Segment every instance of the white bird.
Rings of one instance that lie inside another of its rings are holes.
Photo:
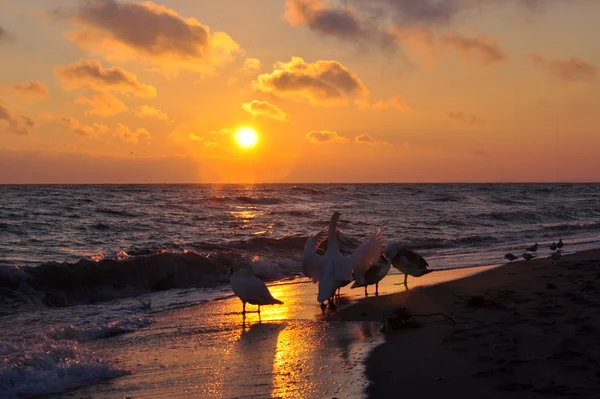
[[[376,285],[376,290],[375,295],[378,296],[378,284],[388,273],[391,267],[391,262],[388,257],[384,254],[382,254],[383,259],[373,264],[370,268],[365,271],[364,276],[364,283],[360,284],[356,281],[351,287],[352,289],[364,286],[365,290],[365,296],[368,296],[367,287],[370,285]]]
[[[303,267],[303,272],[305,276],[312,279],[313,283],[318,282],[323,272],[323,252],[319,247],[327,238],[327,229],[325,229],[308,239],[305,245],[302,265]]]
[[[348,257],[343,256],[339,249],[339,245],[336,233],[340,213],[336,211],[332,215],[330,223],[328,227],[327,248],[325,255],[318,259],[320,266],[323,271],[319,282],[318,295],[317,299],[324,310],[324,301],[332,297],[337,289],[352,280],[352,273],[353,271],[358,283],[362,283],[364,278],[364,272],[373,262],[381,256],[383,244],[383,238],[380,229],[370,238],[358,247],[354,254]],[[334,304],[330,301],[330,305]]]
[[[419,254],[406,248],[401,243],[390,243],[384,251],[391,261],[393,267],[405,274],[404,285],[407,286],[407,279],[408,275],[415,277],[420,277],[433,271],[427,268],[429,266],[426,260]]]
[[[534,255],[527,253],[523,253],[522,256],[526,261],[528,261],[536,257],[534,256],[536,255]]]
[[[553,252],[551,256],[552,262],[553,264],[555,260],[556,261],[559,262],[562,255],[560,250],[556,250],[558,251]]]
[[[563,239],[559,239],[559,241],[557,245],[557,249],[561,250],[564,245],[563,241],[561,240]]]
[[[263,281],[254,276],[251,266],[249,267],[244,267],[233,272],[233,268],[231,269],[230,282],[233,292],[243,302],[243,309],[242,314],[245,315],[246,311],[245,307],[247,302],[253,305],[258,305],[258,312],[260,315],[260,306],[264,305],[283,304],[283,302],[274,298]]]
[[[508,253],[504,255],[504,258],[510,261],[514,261],[514,260],[518,259],[518,256],[516,256],[511,253]]]

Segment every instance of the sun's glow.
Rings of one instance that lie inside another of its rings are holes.
[[[241,127],[236,131],[235,135],[235,139],[238,145],[243,148],[250,148],[255,147],[257,143],[259,138],[256,130],[250,127]]]

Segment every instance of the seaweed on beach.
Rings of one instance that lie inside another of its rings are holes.
[[[449,320],[451,324],[455,325],[456,324],[455,320],[448,316],[442,313],[422,314],[416,314],[410,313],[405,307],[401,307],[385,318],[384,322],[384,326],[381,331],[384,331],[386,326],[389,325],[392,330],[396,330],[410,328],[417,328],[422,325],[413,318],[417,317],[423,317],[440,316],[444,317]]]

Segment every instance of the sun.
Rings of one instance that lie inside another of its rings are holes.
[[[257,133],[255,129],[250,127],[241,127],[236,131],[235,135],[235,139],[238,145],[243,148],[250,148],[255,147],[257,143],[259,138]]]

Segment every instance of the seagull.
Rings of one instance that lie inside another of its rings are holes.
[[[401,243],[390,243],[384,252],[391,261],[393,267],[405,274],[404,285],[407,286],[407,276],[410,275],[416,277],[420,277],[433,271],[427,268],[429,263],[419,254],[406,248]]]
[[[535,243],[535,244],[527,248],[526,251],[533,252],[537,252],[538,247],[538,243]]]
[[[260,316],[260,306],[264,305],[283,304],[283,302],[273,297],[264,282],[256,277],[255,277],[251,267],[246,266],[239,269],[234,272],[232,267],[230,274],[230,283],[234,294],[243,302],[243,309],[242,314],[245,315],[246,311],[245,307],[247,302],[253,305],[258,305],[258,312]]]
[[[504,255],[504,258],[510,261],[513,261],[519,258],[519,257],[512,254],[512,253],[508,253]]]
[[[528,261],[536,257],[536,256],[529,253],[523,253],[522,256],[526,261]]]
[[[561,255],[561,251],[559,250],[556,251],[551,254],[552,263],[554,263],[554,261],[560,262]]]
[[[356,281],[351,287],[352,289],[364,286],[365,290],[365,297],[369,296],[368,295],[367,288],[370,285],[376,285],[376,290],[375,295],[378,296],[378,284],[388,273],[391,267],[391,261],[385,254],[381,254],[383,259],[373,264],[370,268],[365,271],[364,276],[364,281],[361,285]]]
[[[337,227],[337,222],[341,214],[337,211],[332,214],[330,223],[328,227],[327,248],[325,255],[318,259],[323,271],[319,280],[318,295],[317,299],[321,306],[324,311],[324,302],[332,297],[337,289],[352,280],[352,271],[360,284],[364,278],[364,271],[377,259],[381,256],[383,244],[383,237],[379,228],[374,235],[358,247],[354,254],[347,258],[340,253],[338,240],[336,235]],[[333,302],[330,300],[330,307],[333,307]]]
[[[557,245],[557,249],[561,250],[564,245],[563,241],[561,240],[563,239],[559,239],[559,241]]]
[[[557,248],[557,244],[558,243],[554,242],[548,247],[553,251],[555,251]]]

